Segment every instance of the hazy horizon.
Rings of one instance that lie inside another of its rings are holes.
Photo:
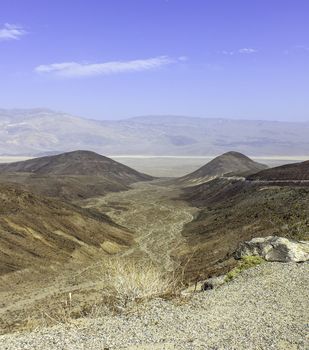
[[[308,13],[309,3],[304,0],[282,2],[275,0],[247,1],[243,0],[214,2],[201,0],[113,1],[90,1],[75,0],[46,2],[34,0],[23,2],[16,0],[3,0],[1,4],[0,24],[1,74],[0,91],[0,106],[6,108],[45,106],[49,108],[92,119],[126,119],[133,116],[156,115],[185,115],[196,117],[255,120],[308,121],[309,101],[307,97],[309,64]]]
[[[65,114],[71,115],[75,117],[85,119],[97,121],[121,121],[133,119],[138,118],[160,118],[164,117],[181,118],[187,118],[217,120],[223,120],[246,121],[252,121],[259,122],[257,121],[268,122],[274,122],[297,123],[305,123],[309,122],[309,119],[297,120],[285,120],[266,118],[250,118],[238,116],[222,117],[224,116],[200,116],[188,115],[166,114],[154,114],[150,113],[142,115],[120,116],[116,118],[109,118],[108,116],[96,117],[92,117],[88,115],[82,115],[70,112],[66,110],[58,110],[48,107],[21,107],[4,108],[0,105],[0,110],[15,111],[47,110],[54,113]]]

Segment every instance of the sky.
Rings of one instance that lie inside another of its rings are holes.
[[[304,0],[0,0],[0,108],[24,108],[45,107],[95,119],[119,119],[142,115],[187,115],[185,116],[295,121],[309,121],[309,0]]]

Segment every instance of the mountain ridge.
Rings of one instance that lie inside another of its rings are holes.
[[[88,149],[102,154],[113,155],[210,155],[224,153],[230,149],[247,154],[264,156],[271,155],[300,155],[309,154],[309,142],[307,136],[309,132],[309,123],[303,122],[279,122],[229,119],[203,118],[167,115],[161,116],[142,116],[119,120],[104,120],[86,119],[65,113],[41,108],[37,109],[22,109],[8,110],[0,109],[0,155],[23,155],[30,156],[41,153],[57,152],[61,153],[71,151],[75,149]]]
[[[302,162],[298,163],[288,164],[264,170],[255,174],[252,174],[246,177],[248,180],[277,181],[293,181],[297,180],[301,181],[304,180],[309,181],[309,160]]]

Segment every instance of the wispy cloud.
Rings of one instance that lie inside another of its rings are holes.
[[[230,51],[224,50],[221,52],[224,56],[225,55],[233,56],[235,53],[235,51]]]
[[[253,54],[258,52],[259,51],[253,48],[242,48],[238,50],[238,53],[243,54]]]
[[[230,51],[224,50],[221,52],[222,54],[232,56],[238,54],[253,54],[258,52],[258,50],[253,48],[247,47],[245,48],[241,48],[237,50],[234,50]]]
[[[0,41],[9,40],[16,40],[20,39],[23,35],[27,34],[27,33],[22,27],[17,25],[5,23],[4,27],[0,28]]]
[[[113,61],[98,63],[84,63],[72,62],[56,63],[45,65],[36,66],[35,70],[37,73],[55,75],[55,76],[72,78],[75,77],[84,77],[116,74],[130,72],[137,72],[157,69],[163,66],[179,62],[184,60],[184,56],[174,59],[166,56],[153,57],[155,58],[142,59],[127,61]]]

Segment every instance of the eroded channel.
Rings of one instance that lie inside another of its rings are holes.
[[[88,207],[94,207],[109,215],[116,223],[126,227],[135,233],[135,246],[125,253],[127,255],[141,252],[147,255],[154,263],[162,265],[169,271],[174,269],[175,262],[172,258],[172,254],[175,249],[185,242],[181,232],[184,225],[192,220],[198,209],[191,207],[181,200],[176,200],[179,190],[161,185],[157,182],[138,183],[134,184],[131,190],[123,192],[111,193],[105,196],[89,200],[86,205]]]

